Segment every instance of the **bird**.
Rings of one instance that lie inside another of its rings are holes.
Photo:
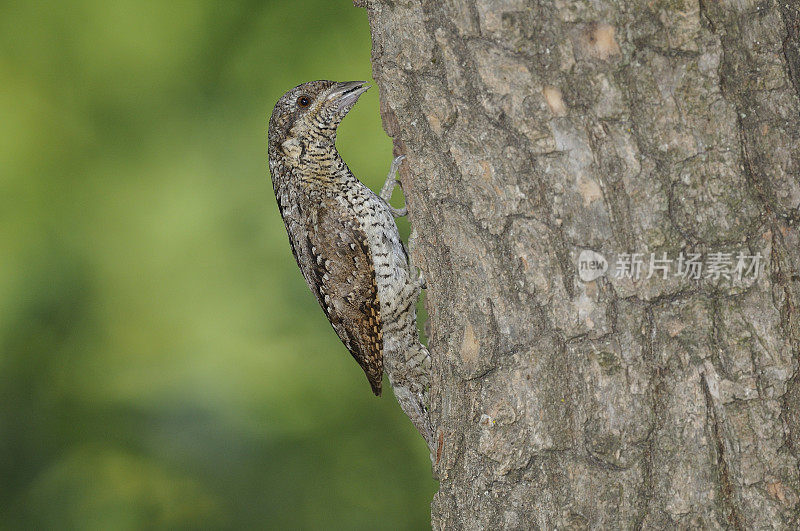
[[[398,402],[417,428],[430,443],[431,432],[426,403],[430,357],[427,348],[419,342],[416,320],[416,302],[426,283],[422,272],[412,267],[394,218],[407,215],[407,208],[394,208],[389,202],[396,184],[395,175],[405,156],[394,157],[381,192],[377,194],[355,177],[340,155],[335,144],[338,125],[369,87],[364,81],[339,82],[319,80],[301,84],[287,91],[275,104],[268,124],[268,157],[273,189],[293,254],[305,280],[341,341],[363,370],[374,394],[381,396],[384,367],[388,375]]]

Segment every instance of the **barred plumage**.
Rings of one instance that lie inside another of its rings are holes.
[[[413,275],[394,220],[395,216],[404,215],[405,209],[395,209],[388,204],[394,184],[394,175],[402,157],[395,159],[380,197],[354,177],[335,148],[336,128],[366,88],[363,82],[312,81],[298,86],[284,94],[277,103],[270,119],[268,141],[270,171],[277,202],[287,230],[292,251],[309,287],[316,297],[337,334],[364,371],[375,395],[380,395],[384,363],[398,401],[430,445],[432,439],[425,402],[430,360],[427,349],[417,341],[416,302],[423,283],[422,276]]]

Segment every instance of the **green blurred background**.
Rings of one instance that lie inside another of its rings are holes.
[[[435,489],[424,444],[389,393],[376,400],[363,374],[332,331],[294,263],[273,196],[266,163],[266,124],[273,104],[286,89],[309,79],[370,79],[370,42],[365,12],[346,0],[299,0],[277,2],[73,0],[69,2],[3,2],[0,11],[0,528],[66,529],[221,528],[429,529],[429,503]],[[376,190],[391,160],[391,144],[380,126],[377,88],[367,93],[341,126],[338,147],[354,172]]]

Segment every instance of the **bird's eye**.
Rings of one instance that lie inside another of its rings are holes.
[[[309,106],[311,102],[310,98],[306,96],[301,96],[297,98],[296,102],[299,107],[304,108]]]

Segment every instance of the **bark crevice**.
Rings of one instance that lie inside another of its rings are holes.
[[[706,375],[701,373],[701,383],[705,397],[708,421],[714,441],[718,476],[720,485],[719,489],[726,518],[731,526],[737,530],[743,529],[742,517],[735,501],[736,491],[728,467],[728,463],[726,459],[725,440],[721,433],[722,431],[721,420],[718,416],[717,406],[711,393]]]
[[[373,71],[381,90],[381,112],[397,153],[408,155],[401,175],[416,235],[412,259],[426,271],[433,367],[431,411],[441,439],[434,470],[441,482],[432,507],[435,528],[790,528],[800,526],[800,371],[800,151],[799,48],[800,10],[777,2],[648,2],[634,8],[618,0],[558,2],[525,0],[373,1],[365,2],[373,41]],[[676,259],[679,254],[739,252],[764,257],[764,274],[746,279],[670,276],[633,279],[611,274],[617,258],[626,252]],[[603,256],[610,270],[593,281],[580,280],[577,261],[584,250]]]

